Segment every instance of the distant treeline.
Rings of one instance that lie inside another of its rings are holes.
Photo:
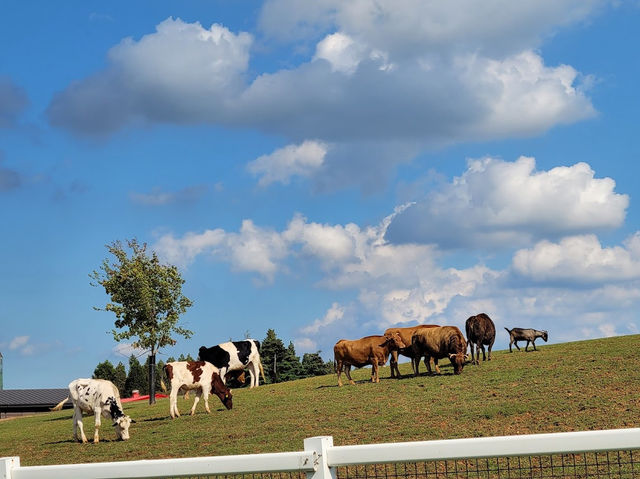
[[[303,354],[302,359],[297,355],[292,341],[286,348],[273,329],[269,329],[265,337],[261,342],[260,353],[267,383],[274,383],[333,373],[333,361],[324,362],[320,356],[320,352]],[[98,364],[93,372],[93,378],[107,379],[113,382],[119,389],[122,397],[130,397],[133,390],[138,390],[142,395],[149,394],[148,363],[149,359],[146,360],[144,366],[133,354],[129,359],[128,370],[121,361],[115,366],[108,360]],[[164,363],[161,359],[156,365],[156,391],[160,391]],[[189,354],[180,354],[179,358],[168,357],[166,362],[179,361],[190,361],[196,359]],[[249,381],[248,373],[245,381]]]

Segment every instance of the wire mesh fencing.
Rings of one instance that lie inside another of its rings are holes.
[[[337,467],[337,478],[342,479],[484,479],[560,478],[596,478],[623,479],[640,478],[640,450],[614,451],[535,456],[500,457],[462,460],[449,460],[350,466]]]

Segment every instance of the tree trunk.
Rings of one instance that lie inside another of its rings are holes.
[[[149,369],[148,373],[149,381],[149,404],[156,404],[155,393],[155,384],[156,362],[156,357],[155,353],[151,353],[149,357]]]

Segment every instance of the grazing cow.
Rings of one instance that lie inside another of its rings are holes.
[[[243,371],[248,367],[250,375],[250,389],[259,385],[259,378],[258,373],[262,374],[263,382],[265,379],[264,372],[259,353],[260,345],[259,341],[251,339],[223,343],[209,348],[203,346],[199,348],[199,360],[209,362],[215,366],[220,370],[220,375],[225,383],[227,373],[238,370]]]
[[[517,345],[517,341],[522,341],[526,340],[527,342],[525,347],[525,351],[528,351],[528,346],[530,342],[533,346],[534,350],[537,351],[535,344],[535,339],[541,338],[547,343],[548,337],[548,332],[545,330],[542,331],[529,328],[528,329],[518,328],[514,328],[510,330],[505,327],[505,330],[509,333],[510,337],[510,341],[509,346],[510,352],[512,352],[512,345],[516,344],[515,345],[518,350],[520,350],[519,346]]]
[[[420,358],[424,355],[428,372],[431,373],[429,359],[433,358],[436,371],[439,375],[440,371],[437,360],[448,356],[454,368],[454,374],[460,374],[464,366],[466,351],[466,343],[461,331],[457,327],[451,326],[443,326],[434,328],[426,328],[419,330],[412,335],[412,346],[414,350],[412,362],[415,376],[419,375],[419,366]]]
[[[467,340],[471,355],[471,360],[472,364],[479,365],[479,359],[480,351],[482,349],[483,361],[487,360],[485,353],[485,345],[488,345],[488,360],[491,361],[491,350],[495,340],[496,334],[495,325],[488,315],[483,313],[467,318],[465,325]],[[474,353],[474,345],[475,347],[475,356]]]
[[[171,384],[170,399],[170,414],[172,418],[179,417],[180,415],[177,405],[177,397],[179,393],[191,390],[196,390],[194,401],[190,414],[194,415],[197,404],[203,395],[206,413],[210,413],[208,402],[208,397],[209,393],[216,394],[227,409],[232,409],[232,391],[223,383],[217,367],[205,361],[178,361],[167,363],[164,367],[164,371]]]
[[[391,350],[390,355],[390,359],[391,377],[401,378],[398,366],[398,355],[401,354],[412,359],[413,359],[413,350],[411,346],[411,338],[414,332],[420,329],[438,327],[438,325],[417,325],[419,326],[407,327],[398,327],[386,329],[384,333],[385,337],[395,332],[399,334],[406,347],[397,350],[395,349]]]
[[[83,429],[82,413],[95,416],[94,444],[99,442],[99,429],[101,425],[101,416],[112,420],[118,440],[129,440],[129,427],[131,423],[136,423],[129,416],[124,414],[118,389],[112,382],[102,379],[80,379],[73,380],[69,385],[69,396],[55,406],[52,410],[56,411],[62,409],[63,404],[71,398],[74,407],[73,420],[73,439],[79,441],[76,429],[80,428],[80,440],[84,443],[88,442]]]
[[[372,382],[379,383],[378,367],[384,365],[388,359],[391,350],[406,347],[398,333],[392,333],[388,337],[375,335],[366,337],[356,340],[348,340],[342,339],[335,344],[334,348],[335,368],[338,378],[338,386],[342,386],[341,377],[343,370],[348,379],[350,384],[355,384],[351,377],[350,372],[351,365],[358,368],[371,364],[372,368],[371,378]]]

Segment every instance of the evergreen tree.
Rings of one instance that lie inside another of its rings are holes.
[[[98,364],[95,369],[92,377],[95,379],[104,379],[109,381],[114,382],[115,376],[115,369],[112,363],[108,360]]]
[[[133,390],[138,390],[141,395],[148,394],[148,376],[146,373],[145,369],[134,355],[132,355],[129,360],[129,372],[125,382],[125,397],[130,397]]]
[[[265,375],[268,383],[272,383],[279,382],[280,372],[280,364],[285,356],[286,349],[282,341],[277,336],[273,329],[269,329],[265,338],[262,342],[260,351],[262,364],[265,371]]]
[[[193,357],[188,353],[186,356],[184,354],[180,354],[178,361],[194,361]]]
[[[294,345],[291,341],[285,351],[283,359],[279,362],[280,366],[279,381],[288,381],[298,379],[302,377],[302,369],[299,357],[296,354]]]
[[[303,356],[301,365],[302,369],[302,373],[304,377],[308,377],[329,374],[333,372],[333,363],[330,361],[324,362],[320,356],[320,350],[315,353],[305,353]]]
[[[125,386],[127,374],[124,364],[121,362],[119,362],[114,371],[115,371],[113,382],[120,392],[121,396],[123,396],[125,392]]]

